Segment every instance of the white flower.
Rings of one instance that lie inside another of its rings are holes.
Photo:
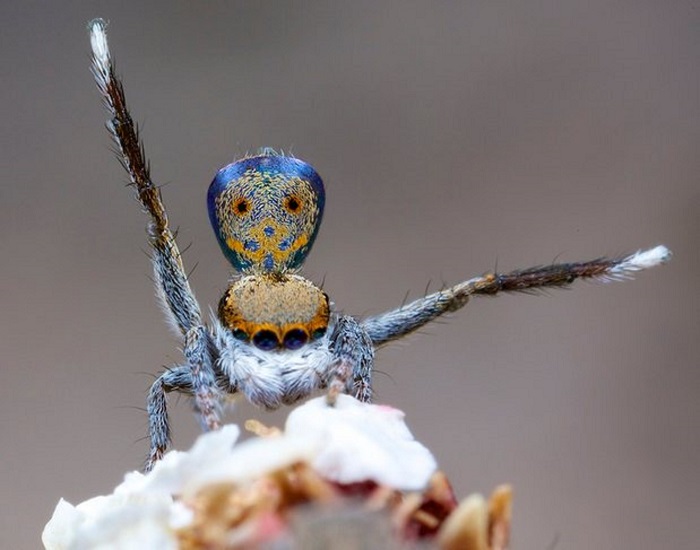
[[[61,499],[42,535],[44,546],[50,550],[115,549],[124,550],[143,548],[174,549],[178,547],[177,531],[192,522],[193,513],[186,506],[187,499],[205,487],[223,483],[244,485],[270,473],[301,462],[308,464],[323,478],[342,484],[369,481],[398,490],[422,490],[436,469],[435,459],[426,448],[414,439],[404,422],[402,412],[389,407],[364,404],[349,396],[339,395],[334,406],[329,406],[324,397],[312,399],[289,414],[284,434],[276,437],[255,438],[235,446],[240,430],[235,426],[227,426],[220,430],[201,435],[189,452],[170,451],[147,475],[131,471],[111,495],[96,497],[74,506]]]
[[[183,518],[192,515],[182,505],[165,496],[143,494],[121,495],[114,495],[101,496],[90,499],[74,507],[63,499],[58,504],[51,519],[44,529],[42,540],[46,548],[52,550],[80,550],[84,549],[107,550],[115,549],[126,550],[146,548],[154,548],[166,550],[179,548],[174,528],[183,522]]]
[[[307,441],[319,449],[311,462],[314,468],[324,477],[340,483],[351,483],[369,480],[400,490],[423,490],[437,467],[435,459],[427,448],[415,440],[404,422],[404,413],[400,410],[385,406],[364,404],[347,395],[338,395],[335,407],[328,407],[323,399],[315,399],[296,409],[289,415],[285,427],[285,437]]]

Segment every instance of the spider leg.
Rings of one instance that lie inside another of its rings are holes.
[[[213,344],[209,332],[201,325],[190,330],[186,333],[184,353],[188,363],[174,367],[161,374],[151,386],[147,399],[147,410],[149,426],[150,451],[145,470],[150,471],[155,463],[161,458],[169,446],[171,439],[166,399],[165,394],[173,391],[193,396],[195,409],[199,414],[202,425],[206,431],[220,428],[220,417],[222,398],[221,380],[217,380],[217,371],[211,362]],[[234,388],[228,388],[229,392],[235,392]]]
[[[330,336],[330,348],[334,357],[328,385],[328,403],[333,404],[339,393],[348,393],[355,396],[359,400],[365,402],[371,402],[372,394],[371,379],[374,357],[374,346],[367,332],[357,320],[349,316],[342,315],[337,318]]]
[[[213,355],[212,349],[213,345],[209,333],[203,325],[189,329],[185,336],[185,343],[184,354],[188,362],[194,399],[195,409],[199,414],[203,429],[208,431],[217,429],[221,426],[220,415],[221,393],[217,384],[216,375],[212,359]]]
[[[148,241],[151,247],[157,293],[168,318],[185,338],[184,352],[189,371],[186,383],[194,397],[195,407],[206,430],[219,428],[219,395],[213,363],[214,352],[211,338],[202,321],[200,308],[190,287],[175,236],[170,227],[160,190],[151,180],[149,166],[141,139],[128,110],[122,83],[116,75],[105,32],[106,24],[102,19],[96,19],[89,24],[92,52],[92,71],[97,85],[110,116],[107,127],[116,145],[121,163],[129,175],[138,200],[149,218],[147,229]],[[174,374],[166,373],[156,381],[149,394],[148,406],[151,441],[151,452],[148,468],[161,456],[168,444],[169,436],[164,394]],[[177,368],[179,382],[183,382],[182,368]],[[171,384],[174,390],[179,388],[178,384]]]
[[[554,287],[566,287],[577,279],[594,279],[604,281],[627,280],[636,272],[664,263],[670,259],[671,253],[665,246],[658,246],[652,249],[638,252],[628,256],[610,259],[604,258],[583,262],[554,264],[513,271],[507,274],[493,273],[467,280],[452,287],[426,296],[399,308],[365,320],[362,324],[375,346],[380,345],[408,334],[414,331],[443,314],[453,312],[465,306],[472,295],[495,295],[502,292],[535,292],[539,290]]]
[[[202,324],[200,308],[189,285],[175,236],[169,225],[167,214],[162,200],[160,188],[151,181],[149,165],[138,130],[129,113],[122,83],[115,71],[106,36],[106,23],[99,18],[89,24],[92,52],[92,72],[110,117],[106,124],[108,130],[117,148],[119,159],[129,176],[139,202],[150,219],[147,228],[148,240],[151,247],[157,293],[171,322],[183,335],[192,328]]]
[[[171,435],[165,392],[177,391],[184,393],[192,393],[193,381],[190,366],[178,366],[161,374],[152,385],[149,391],[147,399],[147,410],[149,427],[150,451],[145,467],[145,471],[150,471],[156,462],[160,460],[169,446],[171,439]]]

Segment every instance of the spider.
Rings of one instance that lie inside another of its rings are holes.
[[[118,157],[128,174],[139,201],[149,218],[147,229],[157,293],[169,322],[183,336],[184,361],[167,369],[153,382],[147,398],[150,450],[145,469],[149,471],[168,449],[171,438],[165,394],[176,391],[193,397],[194,407],[205,430],[219,429],[222,403],[227,394],[241,393],[254,404],[270,410],[294,403],[319,390],[326,390],[329,405],[333,405],[339,393],[349,393],[365,403],[371,401],[374,355],[379,346],[408,335],[436,318],[464,307],[472,296],[514,292],[531,292],[548,287],[565,287],[577,279],[619,280],[629,278],[633,273],[668,261],[670,252],[664,245],[624,257],[540,266],[504,273],[488,273],[423,297],[391,311],[361,320],[338,311],[320,287],[298,274],[316,238],[322,218],[325,199],[323,180],[307,162],[266,149],[223,167],[216,174],[208,190],[208,214],[222,251],[236,272],[219,303],[217,313],[208,325],[202,318],[201,309],[191,289],[159,190],[151,179],[142,141],[128,110],[121,81],[115,73],[103,20],[97,19],[88,24],[92,49],[92,71],[110,117],[106,125],[115,143]]]

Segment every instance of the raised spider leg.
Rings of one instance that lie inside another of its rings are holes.
[[[93,20],[89,25],[93,55],[92,60],[92,71],[98,88],[102,95],[104,104],[111,117],[105,124],[117,147],[120,161],[127,172],[136,191],[137,198],[150,219],[147,228],[148,240],[153,250],[152,257],[156,282],[156,289],[171,322],[183,335],[192,327],[202,324],[199,306],[190,288],[175,238],[169,227],[168,217],[163,203],[160,190],[151,180],[149,167],[142,142],[128,110],[122,83],[115,73],[107,41],[104,20]]]
[[[330,346],[334,359],[328,385],[329,390],[327,396],[328,404],[334,404],[339,393],[347,393],[353,395],[359,400],[365,402],[371,402],[372,395],[371,386],[371,379],[374,357],[374,346],[366,331],[357,320],[352,317],[343,315],[338,317],[334,325],[330,338],[331,342]]]
[[[122,83],[115,73],[106,35],[106,23],[98,18],[89,24],[92,52],[92,71],[106,107],[111,117],[106,125],[118,149],[119,158],[136,190],[137,198],[150,219],[147,227],[148,241],[153,251],[152,256],[157,293],[163,305],[163,309],[171,322],[185,338],[184,352],[191,370],[192,388],[196,407],[206,428],[213,429],[220,425],[217,401],[218,389],[215,382],[210,337],[202,322],[200,308],[190,287],[174,235],[170,228],[160,190],[152,181],[142,142],[128,110]]]
[[[443,314],[455,311],[466,305],[472,295],[495,295],[502,292],[532,292],[551,287],[565,287],[577,279],[595,279],[603,281],[625,280],[631,278],[635,272],[664,263],[670,259],[671,253],[665,246],[658,246],[652,249],[613,259],[602,258],[586,262],[554,264],[513,271],[506,274],[493,273],[471,279],[444,290],[428,295],[402,307],[365,320],[362,324],[375,346],[380,345],[408,334],[414,331]]]

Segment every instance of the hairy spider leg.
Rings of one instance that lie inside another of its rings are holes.
[[[362,325],[376,347],[402,337],[418,329],[441,315],[455,311],[465,306],[472,295],[487,295],[491,296],[504,292],[519,292],[532,293],[549,288],[560,288],[568,286],[577,279],[590,279],[606,282],[630,279],[635,272],[667,262],[671,256],[671,252],[664,245],[623,257],[609,259],[601,258],[585,262],[554,264],[513,271],[506,274],[493,273],[467,280],[452,287],[433,293],[394,310],[365,319]]]
[[[162,458],[171,441],[171,433],[165,393],[172,391],[183,391],[192,390],[193,384],[192,372],[189,366],[177,366],[161,374],[151,386],[147,399],[147,412],[149,425],[150,451],[144,470],[150,471],[156,462]]]
[[[354,396],[362,402],[372,402],[372,391],[371,382],[374,358],[374,346],[368,333],[356,319],[350,316],[344,315],[339,317],[336,321],[331,334],[331,344],[330,348],[335,358],[335,366],[328,384],[329,391],[327,395],[328,402],[333,404],[339,393],[347,393]]]
[[[106,23],[101,19],[95,19],[89,23],[92,52],[92,72],[110,117],[106,125],[117,147],[119,158],[136,190],[136,196],[150,220],[147,227],[148,241],[151,247],[157,294],[170,321],[185,337],[184,351],[192,376],[191,381],[196,408],[206,429],[214,429],[220,426],[217,395],[219,391],[215,383],[215,377],[212,367],[214,359],[211,352],[210,338],[202,321],[200,308],[190,287],[174,235],[169,226],[168,219],[159,188],[151,180],[149,166],[138,130],[129,113],[121,80],[116,75],[106,36]],[[168,434],[167,430],[159,435]]]

